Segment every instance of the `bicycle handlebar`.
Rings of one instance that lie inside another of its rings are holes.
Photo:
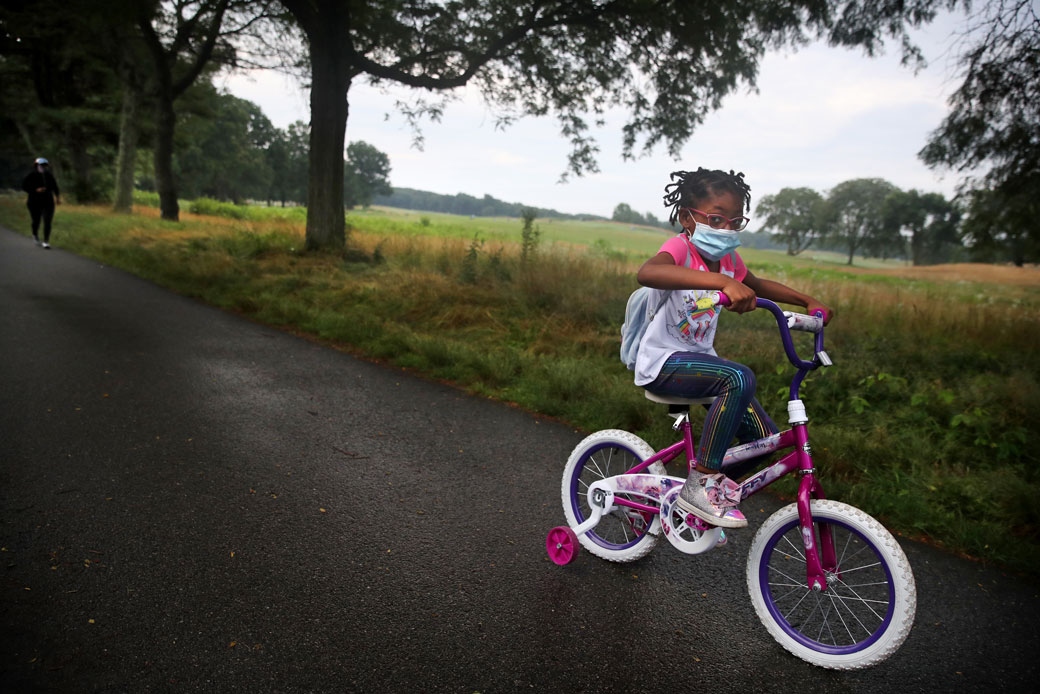
[[[829,365],[830,361],[823,349],[824,316],[818,311],[812,316],[783,310],[775,302],[762,298],[756,298],[756,307],[765,309],[772,313],[777,322],[786,355],[791,363],[798,369],[813,370],[821,365]],[[812,361],[805,361],[798,356],[790,330],[796,330],[815,333],[815,353]],[[712,305],[725,306],[730,304],[729,298],[722,292],[714,292],[708,297]]]

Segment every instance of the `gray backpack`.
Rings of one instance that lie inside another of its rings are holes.
[[[662,308],[670,295],[670,291],[660,291],[660,297],[656,303],[652,302],[654,289],[647,287],[640,287],[630,294],[626,307],[624,322],[621,328],[621,337],[620,358],[629,370],[634,370],[638,354],[638,349],[643,336],[654,317]],[[685,267],[690,267],[690,255],[688,246],[684,246],[686,250]]]

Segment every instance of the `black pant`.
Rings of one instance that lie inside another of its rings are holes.
[[[52,222],[55,211],[55,206],[53,202],[48,203],[37,203],[29,202],[27,206],[31,215],[32,221],[32,232],[34,237],[37,236],[40,223],[42,218],[44,225],[44,241],[48,243],[51,232]]]

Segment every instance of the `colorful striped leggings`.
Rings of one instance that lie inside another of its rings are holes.
[[[715,401],[709,406],[696,454],[699,465],[715,470],[720,468],[726,451],[735,437],[742,444],[779,432],[777,428],[754,396],[756,391],[756,379],[753,371],[744,365],[707,354],[676,352],[667,359],[656,379],[644,387],[654,394],[693,398],[716,397]]]

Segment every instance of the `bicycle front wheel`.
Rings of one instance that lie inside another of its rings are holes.
[[[804,544],[796,504],[786,506],[767,519],[753,539],[747,565],[747,584],[756,613],[773,637],[789,652],[817,666],[834,669],[860,669],[879,663],[895,652],[909,635],[916,611],[916,587],[908,560],[893,536],[871,516],[849,505],[831,500],[812,500],[811,505],[815,544],[819,547],[821,527],[827,526],[831,532],[837,566],[826,574],[828,589],[818,593],[807,586]]]

